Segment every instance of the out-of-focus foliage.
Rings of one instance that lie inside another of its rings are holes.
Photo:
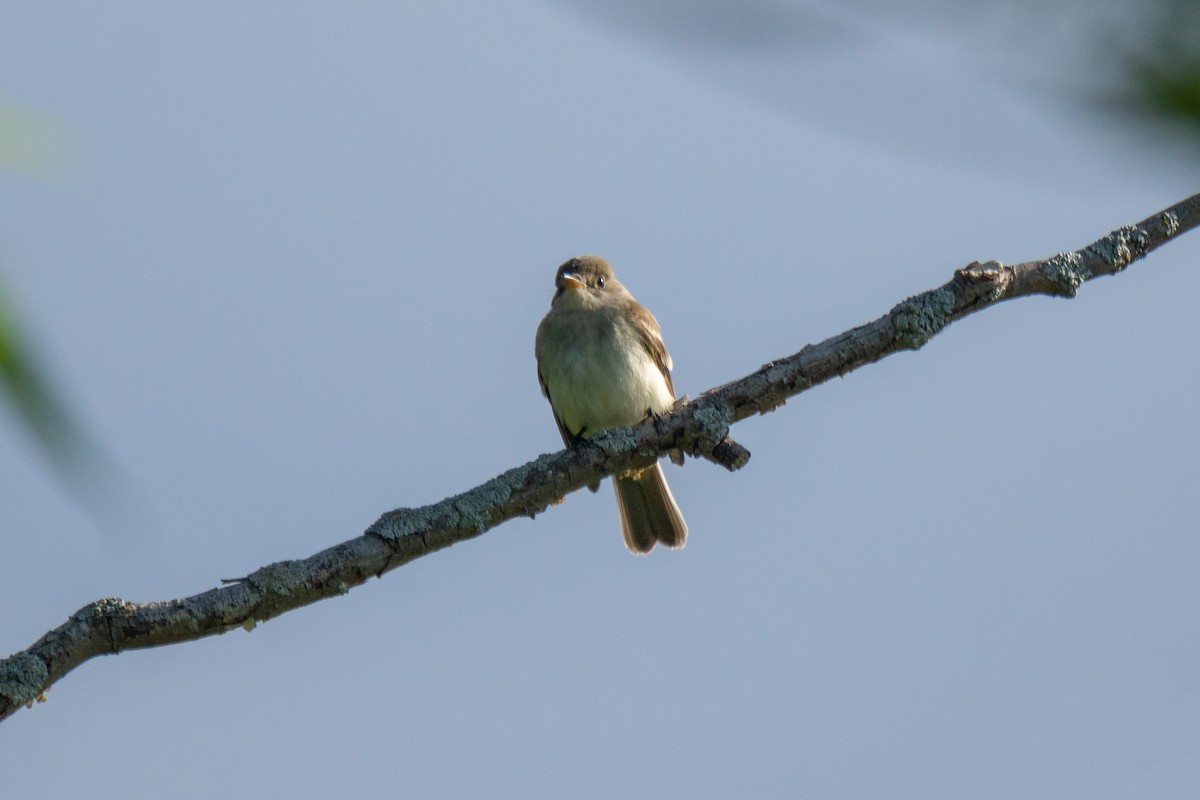
[[[1185,123],[1193,138],[1200,143],[1200,3],[1195,0],[1153,0],[1145,3],[1146,34],[1136,50],[1126,50],[1124,61],[1129,86],[1122,96],[1130,110],[1150,113],[1167,119]]]
[[[117,500],[111,464],[70,408],[70,404],[54,386],[43,359],[39,357],[20,321],[11,297],[0,284],[0,394],[30,433],[46,458],[64,484],[77,500],[95,512]],[[61,166],[57,127],[48,119],[31,111],[0,105],[0,167],[18,170],[43,178],[53,176]]]
[[[688,63],[690,72],[766,100],[804,118],[844,129],[868,129],[870,118],[836,119],[830,115],[846,114],[845,105],[820,102],[821,84],[847,91],[847,84],[827,79],[824,71],[869,63],[861,83],[848,90],[861,93],[866,106],[879,105],[881,98],[902,97],[910,104],[921,103],[920,84],[893,84],[893,74],[909,74],[908,70],[888,70],[892,58],[925,65],[931,82],[965,71],[1007,84],[1020,92],[1043,96],[1063,109],[1100,108],[1119,124],[1128,123],[1138,137],[1145,122],[1184,122],[1169,128],[1170,137],[1200,143],[1200,0],[1065,0],[1053,4],[1038,0],[1010,0],[1002,4],[955,0],[842,0],[836,4],[811,0],[750,0],[734,3],[712,0],[558,0],[562,4],[650,44],[656,51]],[[951,126],[954,114],[939,114],[936,125]],[[895,146],[898,132],[888,129],[886,141]],[[938,138],[939,157],[945,157],[945,140]],[[933,142],[925,130],[914,138]]]
[[[27,429],[64,486],[98,524],[105,518],[113,520],[127,514],[128,498],[123,497],[128,491],[113,464],[72,411],[66,399],[55,387],[44,362],[29,344],[9,296],[0,289],[0,395]]]
[[[61,469],[71,463],[79,445],[79,436],[74,433],[77,427],[65,409],[65,404],[55,393],[20,331],[8,296],[0,290],[0,387],[17,414],[30,430],[51,461]]]
[[[61,150],[56,126],[48,119],[33,111],[0,104],[0,166],[23,171],[41,177],[49,176],[57,171],[61,163],[58,157]]]

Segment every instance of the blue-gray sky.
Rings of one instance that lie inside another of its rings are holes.
[[[1164,140],[1087,111],[1057,78],[1092,70],[1083,32],[1046,49],[1014,18],[941,14],[901,21],[865,2],[833,12],[815,5],[775,3],[771,35],[709,16],[677,27],[634,6],[536,2],[415,5],[56,3],[9,9],[0,36],[0,101],[55,119],[60,137],[58,173],[0,175],[2,278],[60,388],[121,468],[140,505],[135,521],[100,531],[64,490],[12,415],[0,416],[1,651],[21,650],[86,602],[109,595],[137,601],[179,597],[357,535],[384,510],[439,500],[560,445],[533,371],[532,340],[558,263],[575,253],[601,253],[660,321],[676,365],[676,389],[692,395],[880,314],[972,260],[1022,261],[1077,247],[1197,191],[1200,169]],[[188,798],[271,796],[446,797],[1189,797],[1200,780],[1200,515],[1195,500],[1200,448],[1192,286],[1200,247],[1193,233],[1118,277],[1085,285],[1076,301],[1025,299],[961,321],[925,346],[850,375],[734,429],[754,458],[734,476],[701,461],[667,473],[692,530],[686,550],[637,559],[624,552],[609,487],[410,565],[362,588],[242,633],[89,662],[0,727],[0,773],[5,797]]]

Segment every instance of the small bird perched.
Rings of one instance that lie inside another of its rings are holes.
[[[660,415],[674,408],[675,395],[670,374],[672,359],[666,350],[657,321],[616,279],[608,262],[596,256],[580,256],[566,261],[557,270],[552,305],[536,331],[535,350],[540,386],[550,403],[564,443],[569,447],[605,428],[634,425],[651,414]],[[631,553],[646,554],[659,542],[673,549],[685,546],[687,526],[667,484],[659,462],[642,470],[613,477],[624,541]]]

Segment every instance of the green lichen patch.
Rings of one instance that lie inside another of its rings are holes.
[[[1116,230],[1089,246],[1087,252],[1096,256],[1119,271],[1135,260],[1144,256],[1150,242],[1149,234],[1142,228],[1135,226],[1125,226]]]
[[[400,508],[386,514],[370,527],[369,533],[392,542],[397,542],[403,538],[429,530],[434,523],[435,515],[443,512],[438,506],[428,506],[420,508]]]
[[[953,291],[946,286],[911,297],[894,307],[890,312],[894,333],[899,344],[906,349],[919,349],[953,319],[955,299]]]
[[[29,704],[41,697],[42,689],[49,678],[49,672],[44,662],[39,658],[27,652],[20,652],[0,662],[0,695],[17,705]]]
[[[263,593],[281,597],[285,597],[303,586],[305,580],[309,574],[309,570],[304,561],[290,560],[275,563],[262,568],[248,576],[247,580],[250,584]]]
[[[1077,290],[1084,282],[1092,277],[1092,273],[1085,265],[1082,257],[1077,252],[1064,252],[1057,255],[1047,260],[1043,268],[1043,272],[1054,288],[1054,293],[1060,296],[1071,298],[1075,297]]]
[[[1159,232],[1165,237],[1173,237],[1179,230],[1179,220],[1178,215],[1171,211],[1167,211],[1160,215],[1157,221],[1157,227]]]
[[[84,620],[98,617],[109,618],[131,616],[135,610],[134,604],[117,597],[106,597],[93,602],[81,609],[73,615],[73,619]]]
[[[608,456],[622,455],[632,450],[636,443],[636,438],[631,429],[626,427],[606,428],[598,432],[588,440]]]
[[[451,527],[480,532],[487,529],[491,521],[492,514],[506,503],[512,494],[512,487],[504,479],[498,478],[489,481],[476,489],[453,498],[450,503],[449,523]]]
[[[699,408],[693,413],[693,419],[700,426],[695,438],[696,444],[696,452],[710,452],[728,435],[731,419],[728,409],[720,407],[707,406]]]

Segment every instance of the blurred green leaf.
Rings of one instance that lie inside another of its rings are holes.
[[[0,286],[0,393],[30,433],[44,456],[67,490],[97,524],[122,523],[130,520],[137,507],[127,482],[115,464],[92,437],[49,378],[44,362],[28,344],[8,296]]]
[[[1145,25],[1145,35],[1135,38],[1133,45],[1122,46],[1127,86],[1121,94],[1122,104],[1167,120],[1185,123],[1195,135],[1200,136],[1200,4],[1192,0],[1148,0],[1134,9]]]
[[[20,323],[12,300],[0,284],[0,396],[6,399],[18,418],[30,432],[40,449],[71,494],[90,512],[114,511],[118,505],[127,505],[117,471],[111,461],[88,433],[50,379],[43,360],[36,355]],[[35,113],[0,104],[0,166],[16,168],[43,178],[51,177],[61,165],[57,128],[49,119]]]
[[[31,431],[53,463],[69,462],[71,452],[77,448],[73,441],[76,437],[71,433],[73,426],[62,402],[51,388],[19,330],[8,296],[0,289],[0,387],[11,402],[18,415]]]
[[[19,170],[44,178],[57,174],[62,167],[62,146],[60,130],[50,119],[33,111],[0,104],[0,166]]]
[[[1169,69],[1166,64],[1155,62],[1132,62],[1129,66],[1136,89],[1135,96],[1147,108],[1169,118],[1184,120],[1200,125],[1200,59],[1189,63],[1180,56]]]

